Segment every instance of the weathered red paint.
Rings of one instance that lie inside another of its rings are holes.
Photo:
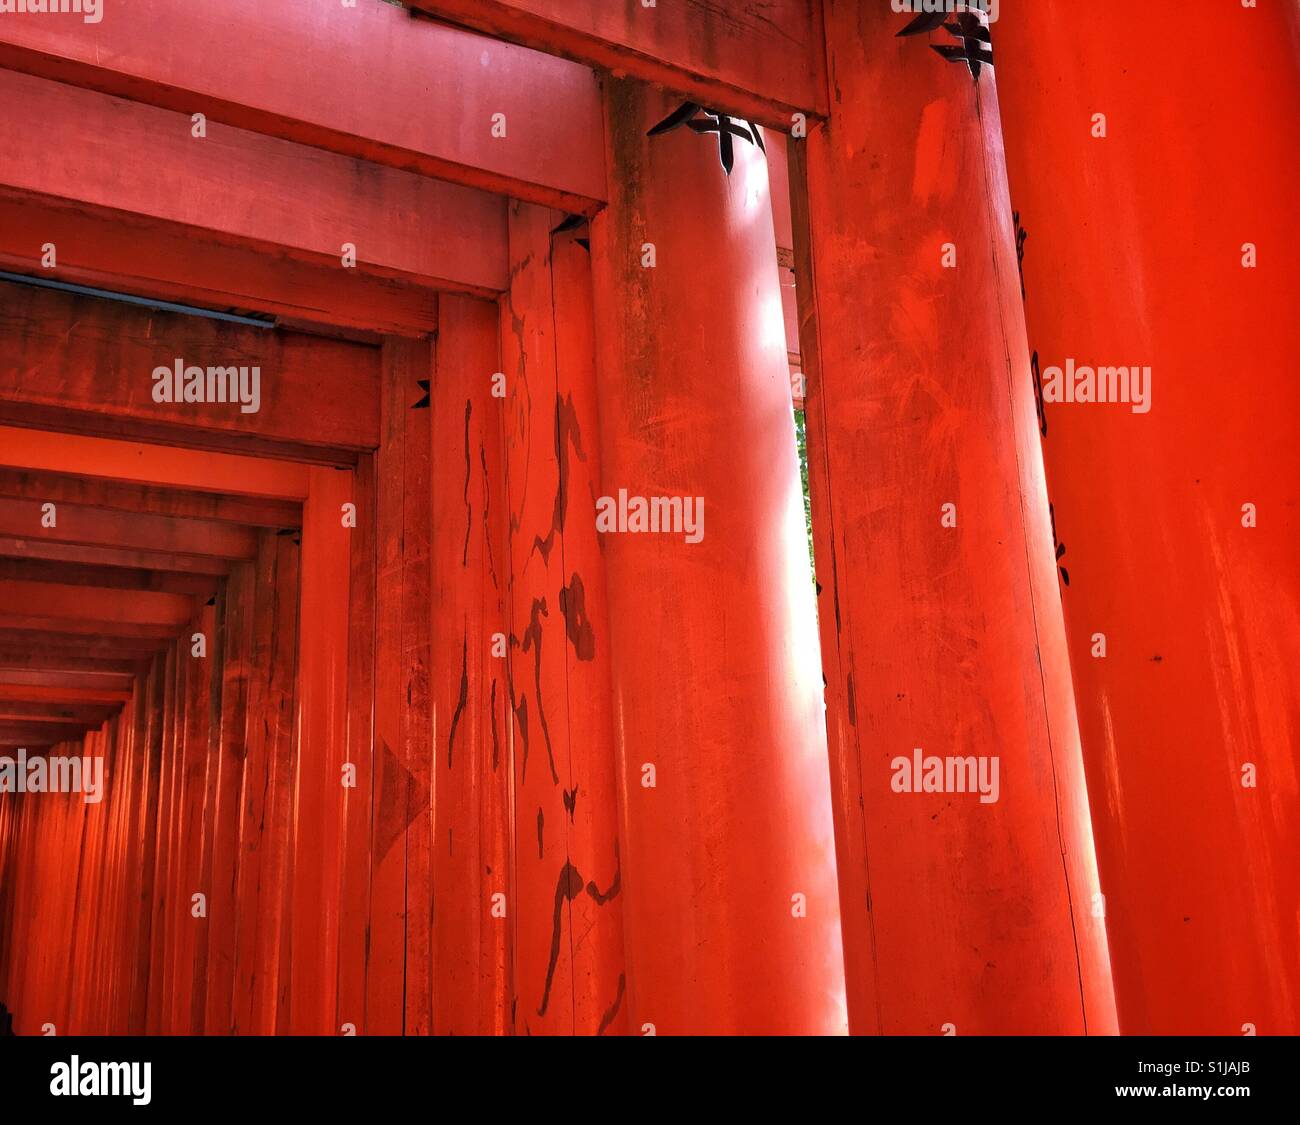
[[[351,513],[344,508],[353,503],[352,474],[320,467],[313,470],[309,496],[305,504],[302,538],[293,792],[292,915],[289,939],[293,953],[289,1005],[289,1030],[295,1034],[336,1034],[337,964],[345,789],[348,617],[344,610],[349,598]]]
[[[1073,358],[1080,365],[1150,366],[1149,412],[1135,414],[1130,405],[1045,402],[1042,451],[1068,585],[1062,592],[1092,796],[1121,1027],[1127,1034],[1294,1034],[1300,1030],[1300,869],[1294,738],[1300,634],[1298,613],[1295,420],[1300,414],[1292,325],[1297,287],[1294,184],[1299,177],[1300,75],[1294,52],[1300,25],[1292,3],[1209,5],[1197,12],[1197,32],[1172,56],[1153,47],[1184,10],[1170,0],[1131,7],[1100,6],[1083,19],[1063,19],[1037,5],[1006,5],[994,33],[1012,196],[1024,233],[1024,284],[1030,341],[1042,373]],[[1257,248],[1258,266],[1244,269],[1248,243]],[[1096,136],[1095,114],[1105,115],[1105,137]]]
[[[234,246],[195,236],[195,232],[178,224],[131,218],[115,212],[105,215],[82,213],[32,197],[7,198],[0,192],[0,267],[10,272],[155,299],[247,314],[268,314],[282,321],[312,322],[334,329],[351,329],[419,336],[436,330],[436,291],[429,287],[342,270],[339,263],[310,264],[269,256],[257,247]],[[39,249],[48,243],[56,247],[56,264],[46,271]],[[31,231],[41,231],[41,244],[32,243]]]
[[[378,410],[373,396],[378,385],[379,357],[377,348],[290,332],[271,331],[14,284],[0,283],[0,327],[12,337],[0,361],[0,417],[9,422],[118,437],[127,425],[150,440],[236,451],[294,453],[304,460],[344,463],[359,450],[375,447],[378,437]],[[252,368],[258,368],[256,403],[157,401],[154,373],[161,366],[174,372],[178,361],[185,367],[249,368],[239,389],[252,391]]]
[[[97,620],[130,623],[181,626],[190,619],[193,609],[192,600],[182,595],[137,591],[108,590],[91,587],[59,585],[53,582],[0,580],[0,601],[11,607],[21,606],[25,613],[53,617],[82,617]]]
[[[432,727],[430,680],[431,642],[430,594],[431,572],[431,428],[426,414],[415,406],[423,399],[422,384],[433,378],[434,354],[431,341],[402,342],[407,358],[401,369],[402,381],[388,387],[397,396],[392,405],[403,428],[401,634],[401,717],[399,754],[407,772],[405,823],[407,917],[405,939],[404,1032],[408,1034],[430,1034],[433,1008],[432,991],[431,931],[433,924],[431,837],[433,825],[433,766],[430,742]]]
[[[255,572],[255,622],[247,708],[248,726],[238,836],[237,910],[232,1005],[232,1032],[239,1034],[272,1034],[286,1025],[280,1018],[281,997],[288,994],[286,951],[281,952],[291,823],[293,693],[298,627],[299,546],[292,538],[263,534]]]
[[[217,603],[219,627],[215,657],[219,662],[221,681],[216,733],[210,757],[208,787],[213,799],[211,824],[212,840],[205,872],[209,901],[209,923],[203,1029],[206,1034],[223,1035],[231,1033],[235,954],[236,918],[240,905],[236,899],[239,815],[244,783],[244,763],[247,751],[247,711],[254,628],[254,576],[251,564],[235,568]]]
[[[48,518],[42,502],[0,498],[0,535],[43,542],[148,551],[156,553],[207,557],[224,560],[248,559],[253,556],[255,537],[249,529],[222,523],[106,510],[79,504],[58,504]],[[56,521],[50,526],[45,525],[48,520]]]
[[[175,889],[170,917],[176,928],[176,967],[171,999],[170,1030],[176,1034],[190,1034],[194,1032],[195,1000],[199,1001],[199,1028],[201,1032],[205,993],[195,990],[206,982],[206,937],[208,926],[207,900],[209,888],[203,879],[202,864],[205,833],[204,812],[207,794],[206,773],[210,736],[210,720],[214,708],[213,689],[216,682],[214,661],[204,648],[204,656],[196,656],[190,640],[193,635],[202,635],[207,643],[214,636],[215,614],[212,607],[202,607],[189,625],[192,631],[182,637],[178,647],[183,694],[184,722],[179,731],[178,765],[181,790],[179,801],[177,835],[184,847],[176,865]]]
[[[124,4],[89,35],[71,34],[57,20],[19,19],[0,21],[0,66],[173,110],[385,165],[572,210],[590,209],[605,196],[599,91],[591,70],[550,56],[424,20],[386,4],[319,2],[303,5],[268,4],[260,0],[226,0],[217,8],[175,0],[157,0],[149,4]],[[506,137],[493,136],[492,116],[505,114]],[[366,96],[382,74],[381,96]]]
[[[509,908],[514,945],[514,1029],[516,1034],[570,1034],[574,1031],[572,945],[569,904],[585,887],[571,863],[565,795],[568,785],[563,624],[557,603],[564,512],[560,471],[570,449],[557,414],[554,331],[549,264],[551,212],[517,207],[510,209],[512,284],[502,303],[502,367],[508,383],[505,404],[505,463],[509,508],[508,691],[513,788],[514,890]]]
[[[555,420],[563,525],[560,537],[560,586],[555,599],[566,632],[565,663],[570,861],[586,879],[584,891],[569,903],[570,927],[578,936],[572,951],[575,1031],[581,1035],[624,1034],[628,1028],[626,997],[627,962],[623,928],[622,873],[611,663],[612,644],[606,594],[605,561],[589,504],[601,481],[598,400],[591,257],[580,230],[553,237],[550,256],[555,331],[556,399]]]
[[[511,1026],[509,934],[513,925],[509,822],[511,762],[506,606],[508,571],[503,400],[493,395],[493,377],[501,368],[499,312],[495,303],[449,296],[443,300],[430,400],[432,442],[431,613],[432,764],[435,813],[433,836],[433,1031],[439,1035],[504,1034]]]
[[[420,376],[412,370],[409,352],[389,347],[384,350],[380,444],[376,459],[376,503],[374,727],[372,778],[372,833],[370,853],[370,931],[367,949],[365,1026],[368,1034],[401,1034],[404,1026],[404,980],[406,949],[406,839],[409,775],[402,758],[402,610],[404,579],[403,547],[404,519],[404,445],[407,432],[405,410],[419,399],[412,396]]]
[[[655,6],[542,0],[418,0],[417,7],[491,32],[489,39],[381,5],[148,2],[83,35],[39,18],[0,26],[0,98],[41,112],[0,122],[0,267],[20,273],[274,318],[274,330],[0,283],[0,746],[104,756],[106,798],[0,797],[0,995],[26,1032],[249,1033],[1112,1032],[1117,1026],[1106,942],[1105,889],[1124,1030],[1295,1030],[1295,802],[1287,723],[1294,701],[1293,462],[1285,343],[1289,182],[1294,179],[1295,14],[1275,7],[1217,11],[1191,54],[1153,57],[1174,6],[1079,21],[1007,9],[997,33],[1020,217],[1028,231],[1026,334],[995,84],[894,35],[905,16],[838,0],[817,0]],[[1174,379],[1147,421],[1035,404],[1029,343],[1043,353],[1142,348]],[[151,371],[176,359],[263,369],[262,410],[153,402]],[[914,749],[998,759],[1000,795],[896,793],[890,775]],[[703,500],[704,539],[600,530],[596,507],[620,493]],[[783,128],[722,172],[715,134],[646,131],[684,99]],[[790,400],[807,406],[823,650],[817,650]],[[1225,345],[1260,378],[1216,399]],[[1075,690],[1096,811],[1088,811]],[[1110,133],[1094,139],[1084,122],[1103,109]],[[1257,269],[1237,267],[1245,240],[1259,248]]]
[[[592,224],[602,495],[703,497],[704,537],[688,544],[682,534],[605,534],[627,954],[627,1019],[633,1032],[834,1032],[844,1029],[842,965],[811,578],[808,572],[774,237],[763,155],[741,143],[730,179],[719,168],[715,138],[681,130],[649,140],[645,132],[673,108],[671,101],[626,82],[611,82],[607,112],[612,186],[610,205]],[[656,265],[645,267],[646,243],[654,244]]]
[[[552,233],[564,216],[543,208],[515,203],[510,216],[512,282],[502,302],[505,432],[510,534],[510,624],[508,689],[514,774],[515,893],[512,901],[515,943],[515,1031],[519,1034],[594,1034],[620,1017],[625,986],[619,837],[617,829],[607,630],[598,637],[587,613],[586,581],[602,592],[604,566],[595,531],[590,497],[596,468],[595,373],[589,255],[571,231]]]
[[[1104,930],[1091,911],[1096,879],[1041,465],[1038,461],[1009,211],[996,142],[996,103],[987,71],[976,88],[965,69],[947,65],[912,40],[894,38],[902,17],[844,0],[827,0],[825,14],[829,56],[838,81],[832,120],[790,146],[796,169],[796,233],[806,283],[799,292],[808,399],[810,467],[850,1015],[857,1033],[941,1034],[948,1023],[960,1034],[1105,1032],[1114,1028]],[[893,762],[924,755],[995,758],[999,767],[999,799],[984,804],[979,794],[897,792]],[[945,243],[955,247],[957,268],[944,268]]]
[[[826,110],[825,65],[820,32],[820,0],[739,0],[726,4],[620,3],[592,0],[411,0],[410,7],[519,43],[672,90],[717,109],[785,128],[795,113],[820,114]]]
[[[351,501],[356,507],[356,526],[350,529],[347,664],[347,762],[355,771],[344,793],[341,887],[339,903],[338,988],[335,1028],[342,1030],[350,1025],[359,1034],[366,1034],[366,976],[369,935],[371,820],[375,780],[374,727],[376,504],[374,456],[362,456],[352,477]]]
[[[73,434],[34,431],[0,424],[0,463],[15,468],[54,471],[136,483],[169,485],[192,491],[207,491],[301,501],[307,497],[310,469],[304,465],[240,455],[189,449],[165,448],[145,443]]]
[[[319,265],[343,265],[345,243],[355,247],[355,268],[362,274],[478,292],[499,291],[505,283],[505,202],[488,193],[218,124],[210,124],[205,138],[195,138],[189,116],[10,71],[0,71],[0,98],[10,104],[41,104],[45,130],[30,129],[11,114],[0,123],[0,141],[9,157],[0,169],[0,187],[9,194],[59,197],[78,208],[182,226],[195,235]],[[42,239],[32,242],[31,260],[40,263]],[[59,145],[44,143],[49,131],[58,131]],[[131,160],[133,152],[148,152],[148,160]]]
[[[60,504],[68,503],[114,510],[282,529],[301,527],[301,505],[293,502],[241,497],[227,494],[186,492],[72,475],[25,471],[0,467],[0,495],[21,500]]]

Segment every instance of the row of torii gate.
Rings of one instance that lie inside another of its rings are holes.
[[[105,4],[99,24],[32,15],[0,18],[0,134],[0,261],[25,275],[53,244],[64,280],[276,317],[286,330],[342,329],[358,347],[384,337],[374,381],[353,353],[264,373],[264,411],[210,425],[206,446],[325,463],[379,449],[379,491],[424,520],[433,651],[424,713],[372,745],[375,817],[389,759],[427,788],[430,807],[383,841],[406,849],[405,883],[368,866],[366,910],[352,910],[347,806],[323,813],[325,850],[298,845],[329,905],[318,934],[304,918],[286,1029],[833,1033],[1295,1033],[1300,1005],[1296,504],[1294,349],[1297,9],[1286,0],[1197,4],[1190,34],[1188,4],[1005,0],[988,37],[959,18],[916,25],[883,0],[590,4],[569,0],[411,0],[409,12],[381,2]],[[6,421],[54,426],[47,411],[62,406],[176,421],[106,379],[49,389],[6,343],[0,383]],[[1041,401],[1041,370],[1068,362],[1151,367],[1152,408]],[[704,499],[703,537],[597,533],[590,505],[617,492]],[[890,763],[914,753],[999,760],[998,799],[892,788]],[[808,582],[780,271],[796,279],[817,580]],[[406,479],[384,450],[412,439],[393,401],[431,408],[427,476]],[[793,261],[778,261],[769,169],[788,159]],[[393,959],[353,963],[383,926],[388,893],[405,919]],[[407,539],[379,534],[378,584],[403,581]],[[376,680],[411,647],[380,621]],[[355,671],[323,658],[315,668],[347,696]],[[326,722],[330,769],[351,753]],[[487,646],[509,635],[508,683]],[[507,929],[492,910],[508,868]]]

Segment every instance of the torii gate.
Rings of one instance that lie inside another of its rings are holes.
[[[0,263],[6,271],[273,319],[285,332],[277,389],[254,424],[181,436],[182,417],[155,413],[114,340],[132,314],[57,343],[35,326],[70,323],[73,297],[41,291],[5,303],[20,343],[0,361],[4,423],[311,465],[304,485],[297,737],[325,750],[299,766],[284,931],[294,953],[286,1000],[246,1000],[243,1027],[301,1031],[1047,1033],[1296,1031],[1295,687],[1294,385],[1285,376],[1287,181],[1296,177],[1295,9],[1283,2],[1216,6],[1171,55],[1155,49],[1183,6],[1004,4],[994,24],[923,20],[865,0],[781,0],[710,7],[566,0],[419,0],[395,5],[126,4],[92,27],[65,15],[0,19],[0,100],[32,112],[0,116]],[[1039,407],[1030,356],[1139,357],[1155,371],[1150,419]],[[1000,799],[894,791],[889,763],[920,748],[927,754],[998,757]],[[597,533],[592,508],[621,489],[640,497],[703,497],[704,537]],[[790,351],[798,351],[806,393],[817,585],[809,583],[790,398]],[[1222,246],[1195,237],[1210,207],[1236,216],[1243,232]],[[154,1030],[197,1017],[180,1001],[137,1016]],[[341,547],[328,514],[355,502],[358,534]],[[783,314],[782,270],[797,293],[797,348]],[[359,764],[364,786],[336,797],[337,769]],[[1243,356],[1252,376],[1211,399]],[[247,956],[276,963],[277,933]]]

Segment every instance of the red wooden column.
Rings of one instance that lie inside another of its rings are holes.
[[[66,1032],[82,1029],[78,1008],[78,996],[89,973],[87,941],[98,927],[98,918],[83,893],[88,886],[97,887],[102,870],[103,804],[93,807],[85,804],[77,793],[54,796],[71,830],[70,846],[64,857],[68,871],[66,891],[60,896],[63,925],[46,936],[56,947],[61,969],[55,982],[54,1022]],[[65,752],[72,755],[102,754],[102,738],[96,730],[66,744]]]
[[[112,802],[107,878],[101,880],[99,914],[99,947],[91,956],[98,961],[90,995],[85,1001],[89,1016],[81,1025],[96,1034],[125,1034],[128,1029],[130,989],[133,961],[135,925],[143,910],[136,881],[142,866],[140,852],[143,841],[135,829],[135,820],[143,792],[148,762],[142,737],[147,703],[147,675],[137,675],[132,700],[115,720],[108,723],[110,756],[105,761],[105,777],[113,782],[108,799]]]
[[[139,747],[142,760],[139,802],[133,826],[139,840],[138,871],[133,881],[137,889],[133,923],[128,932],[130,955],[130,1002],[126,1026],[129,1034],[142,1035],[146,1032],[150,1001],[150,970],[152,959],[154,914],[153,904],[156,893],[156,859],[159,848],[160,826],[159,807],[161,794],[164,681],[167,660],[162,656],[155,656],[141,685],[145,701]]]
[[[824,14],[833,87],[830,120],[789,145],[794,174],[802,354],[807,376],[808,439],[850,1012],[854,1032],[927,1034],[1108,1032],[1115,1030],[1104,931],[1092,912],[1095,866],[1035,421],[992,79],[944,61],[921,40],[895,37],[910,18],[852,0],[827,0]]]
[[[583,891],[579,867],[570,863],[569,827],[565,804],[569,782],[564,636],[557,603],[563,523],[559,453],[570,454],[563,434],[557,434],[554,317],[550,307],[549,230],[550,211],[510,208],[512,280],[502,304],[502,361],[509,383],[506,404],[505,446],[510,518],[509,553],[510,618],[509,701],[512,714],[514,862],[513,921],[517,1034],[572,1034],[575,1028],[572,998],[577,991],[572,962],[571,902]]]
[[[149,999],[148,1034],[168,1034],[171,1030],[168,1014],[170,974],[170,951],[174,941],[173,876],[176,860],[178,783],[180,753],[177,741],[177,716],[181,709],[177,688],[180,659],[175,641],[167,650],[164,677],[160,795],[157,813],[158,846],[155,853],[154,896],[152,907],[151,956],[148,980]]]
[[[734,172],[723,175],[716,137],[683,129],[651,139],[646,134],[676,103],[633,82],[610,80],[607,98],[611,204],[592,224],[602,468],[599,496],[691,499],[696,542],[689,542],[684,503],[678,533],[605,533],[620,813],[629,1030],[661,1033],[836,1032],[844,1027],[842,963],[813,591],[808,566],[766,167],[761,151],[738,141]],[[595,519],[595,503],[572,519]]]
[[[585,230],[572,229],[552,236],[550,256],[557,380],[554,419],[559,470],[557,494],[563,527],[560,539],[560,583],[554,594],[564,632],[566,707],[569,743],[568,815],[571,862],[586,884],[570,904],[571,923],[578,937],[572,955],[575,979],[575,1030],[580,1034],[624,1034],[628,1030],[618,787],[611,680],[611,647],[603,543],[591,515],[591,499],[600,488],[598,381],[595,351],[591,257]]]
[[[430,665],[435,809],[432,856],[433,900],[433,1030],[439,1034],[502,1034],[509,1028],[510,832],[509,814],[510,770],[505,601],[508,593],[507,514],[502,441],[504,403],[493,395],[493,377],[500,367],[499,314],[496,303],[444,295],[429,404],[432,441],[431,619],[432,653]]]
[[[219,643],[220,693],[219,722],[209,764],[209,782],[212,801],[212,843],[208,853],[209,930],[204,1002],[204,1032],[222,1035],[230,1033],[236,931],[239,809],[243,792],[244,760],[247,750],[247,703],[253,630],[254,567],[250,562],[236,565],[218,598],[220,610]]]
[[[430,632],[431,437],[428,416],[422,408],[433,371],[432,341],[388,339],[384,346],[383,402],[381,443],[376,460],[376,638],[371,901],[371,934],[366,978],[367,1002],[365,1029],[367,1034],[428,1034],[432,1017],[431,966],[432,868]]]
[[[399,1035],[403,1031],[406,912],[406,837],[409,774],[402,760],[402,652],[404,444],[410,384],[414,376],[408,352],[391,340],[384,354],[380,446],[375,459],[376,485],[375,644],[370,902],[370,938],[367,948],[365,1033]]]
[[[291,967],[286,938],[290,912],[285,901],[290,883],[295,689],[298,650],[300,546],[295,538],[267,531],[260,534],[255,583],[255,612],[247,701],[246,752],[238,836],[237,913],[234,972],[233,1029],[236,1034],[271,1034],[285,1030],[287,997]]]
[[[336,1034],[339,915],[346,790],[343,785],[343,767],[346,759],[348,616],[352,513],[343,507],[353,502],[352,475],[330,468],[312,468],[310,493],[303,512],[301,597],[297,697],[297,743],[293,815],[290,1017],[289,1028],[293,1034]]]
[[[566,216],[535,205],[512,203],[509,218],[511,288],[502,300],[502,350],[506,379],[505,432],[510,512],[510,698],[515,769],[515,895],[516,1032],[593,1034],[623,1029],[624,959],[620,865],[603,561],[592,510],[598,464],[590,258],[575,229],[557,230]]]
[[[11,799],[0,802],[0,989],[7,1004],[13,1004],[16,984],[17,960],[14,950],[15,937],[21,935],[21,919],[15,918],[15,907],[21,862],[23,858],[20,854],[20,802]]]
[[[178,701],[180,729],[178,736],[179,803],[177,807],[177,862],[174,869],[174,897],[168,909],[175,927],[175,956],[171,994],[171,1033],[188,1035],[194,1032],[194,1004],[199,999],[199,1030],[206,1001],[205,991],[196,997],[196,977],[205,980],[207,936],[210,916],[205,906],[202,917],[195,917],[193,895],[202,893],[210,906],[210,889],[203,879],[203,857],[205,842],[205,806],[209,792],[207,781],[215,655],[215,607],[202,606],[175,645],[182,668],[183,694]],[[205,656],[195,657],[191,638],[198,633],[205,637]]]
[[[1185,6],[1161,0],[1138,6],[1099,5],[1078,16],[1037,4],[1006,5],[994,31],[1012,197],[1025,233],[1023,266],[1029,336],[1043,380],[1043,448],[1063,567],[1065,613],[1094,807],[1121,1026],[1133,1034],[1240,1034],[1247,1023],[1261,1034],[1300,1032],[1300,816],[1296,801],[1295,717],[1300,706],[1300,572],[1297,568],[1300,386],[1295,379],[1295,184],[1300,177],[1300,74],[1296,7],[1281,0],[1198,6],[1195,34],[1168,39]],[[1055,402],[1052,371],[1071,360],[1082,366],[1149,367],[1149,410],[1135,413],[1130,403]]]
[[[338,989],[336,1027],[340,1033],[367,1033],[367,958],[371,929],[371,858],[375,755],[374,723],[375,703],[376,546],[378,526],[376,516],[375,455],[363,454],[351,476],[351,501],[356,507],[356,527],[350,530],[348,624],[347,762],[355,771],[344,791],[344,828],[339,917]]]

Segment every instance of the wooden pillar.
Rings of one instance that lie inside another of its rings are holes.
[[[395,389],[405,380],[398,363],[401,355],[390,341],[383,370],[380,446],[376,456],[376,561],[375,692],[370,927],[366,975],[366,1029],[368,1034],[401,1034],[403,1026],[406,896],[406,812],[409,775],[401,760],[401,671],[400,646],[402,611],[403,445],[406,424]]]
[[[175,926],[176,964],[171,1000],[172,1034],[193,1034],[196,994],[202,990],[206,974],[206,935],[210,917],[203,906],[203,916],[196,916],[193,895],[203,894],[205,905],[210,891],[202,877],[206,830],[205,815],[208,794],[207,769],[209,759],[214,657],[208,653],[214,642],[215,615],[213,606],[202,606],[176,645],[184,676],[180,794],[177,827],[178,862],[176,866],[175,893],[170,909]],[[195,656],[192,638],[200,633],[204,638],[204,656]]]
[[[101,837],[102,816],[85,805],[79,794],[45,794],[41,799],[57,806],[68,833],[62,854],[67,890],[57,897],[59,924],[49,935],[58,934],[60,940],[50,942],[61,969],[51,980],[53,1022],[65,1032],[82,1029],[78,1014],[78,986],[84,983],[89,968],[83,959],[88,955],[88,939],[93,937],[96,921],[86,888],[96,886],[102,852]],[[101,740],[96,732],[89,732],[81,738],[66,744],[63,751],[71,755],[99,749]]]
[[[431,638],[430,626],[431,436],[427,416],[415,408],[433,371],[433,350],[430,340],[416,341],[398,407],[405,419],[404,462],[402,615],[401,644],[402,682],[401,755],[410,776],[407,788],[406,843],[405,1034],[428,1035],[432,1029],[432,926],[433,902],[431,844],[433,808],[432,773],[432,720],[430,686]]]
[[[134,831],[134,816],[140,794],[142,771],[145,761],[138,747],[139,721],[143,712],[146,676],[137,674],[130,700],[119,715],[108,723],[104,775],[106,783],[104,801],[109,807],[108,849],[105,860],[106,876],[101,882],[96,972],[90,995],[82,999],[88,1029],[97,1034],[122,1034],[126,1032],[130,958],[129,939],[135,916],[132,882],[140,868],[134,853],[140,842]]]
[[[433,893],[434,1031],[439,1034],[502,1034],[510,1030],[510,839],[509,809],[511,768],[507,679],[506,604],[509,576],[502,398],[494,395],[494,376],[500,369],[499,314],[496,303],[446,295],[440,301],[440,324],[429,404],[432,439],[432,647],[431,676],[435,826],[433,834]]]
[[[589,253],[576,229],[559,230],[564,214],[516,202],[509,215],[511,286],[502,302],[503,367],[506,380],[506,458],[510,511],[510,612],[509,691],[514,766],[516,1033],[590,1034],[624,1026],[624,952],[608,633],[604,626],[604,564],[594,523],[593,505],[599,462]]]
[[[172,931],[168,909],[172,896],[170,871],[175,849],[175,808],[177,787],[176,714],[178,705],[176,688],[178,660],[176,646],[172,644],[166,652],[163,673],[163,702],[161,711],[160,784],[157,818],[153,901],[151,907],[150,943],[151,947],[149,970],[147,975],[148,1003],[147,1034],[162,1034],[167,1032],[165,1013],[167,994],[167,957]]]
[[[153,904],[156,891],[156,860],[159,844],[159,807],[162,761],[162,718],[166,659],[158,655],[153,660],[144,686],[146,705],[141,736],[140,753],[144,759],[141,781],[142,792],[136,824],[140,840],[138,890],[135,904],[136,922],[132,930],[131,996],[127,1027],[130,1035],[143,1035],[147,1031],[150,993],[149,985],[154,917]]]
[[[577,1034],[625,1034],[628,1028],[626,954],[623,920],[621,844],[607,585],[602,545],[590,507],[601,486],[600,436],[590,233],[577,228],[552,236],[550,253],[556,373],[555,443],[559,466],[556,495],[561,513],[559,586],[554,587],[558,621],[563,627],[569,767],[567,808],[571,868],[585,880],[582,892],[570,900],[570,924],[576,936],[572,957],[575,986],[574,1024]]]
[[[353,502],[351,474],[332,468],[312,468],[309,495],[303,509],[300,639],[297,691],[297,749],[294,781],[291,945],[292,963],[289,1028],[293,1034],[336,1034],[338,946],[344,807],[343,767],[346,757],[348,623],[352,513],[344,507]]]
[[[209,931],[204,1019],[206,1034],[230,1034],[236,932],[239,810],[243,795],[244,763],[247,752],[247,702],[250,678],[254,623],[254,567],[250,562],[235,565],[217,601],[220,609],[219,648],[221,669],[219,729],[214,751],[213,804],[213,839],[207,883],[209,890]]]
[[[765,157],[753,144],[736,140],[735,167],[728,178],[720,165],[718,135],[682,130],[646,137],[676,104],[634,82],[610,80],[607,89],[610,203],[592,224],[601,464],[601,487],[582,518],[591,519],[625,496],[677,507],[664,532],[604,532],[620,811],[621,881],[627,955],[627,1018],[632,1033],[834,1033],[844,1027],[842,964],[813,592],[808,563]]]
[[[363,455],[352,475],[351,500],[356,506],[356,527],[351,529],[349,558],[350,580],[348,614],[347,762],[355,770],[344,793],[344,829],[342,883],[340,895],[339,963],[336,1026],[341,1034],[349,1024],[356,1034],[367,1033],[367,966],[371,927],[371,856],[376,764],[374,730],[375,692],[376,543],[377,539],[375,456]]]
[[[1092,910],[1097,881],[1031,393],[992,76],[945,62],[920,39],[895,37],[910,18],[852,0],[826,0],[825,18],[832,87],[830,119],[791,144],[803,362],[807,377],[808,445],[850,1013],[854,1032],[903,1034],[1070,1033],[1115,1030],[1103,926]],[[926,785],[927,758],[940,762],[941,783]]]
[[[1300,706],[1300,571],[1296,566],[1299,386],[1295,377],[1294,302],[1300,280],[1295,251],[1295,185],[1300,176],[1300,72],[1295,53],[1300,17],[1286,0],[1198,6],[1195,30],[1170,50],[1169,31],[1187,10],[1173,0],[1066,14],[1041,4],[1007,4],[993,29],[1012,198],[1022,230],[1025,307],[1042,403],[1042,443],[1059,547],[1066,621],[1094,810],[1121,1025],[1125,1034],[1294,1034],[1300,1030],[1300,815],[1296,800],[1295,717]],[[1125,368],[1126,381],[1095,402],[1059,392],[1109,367]],[[1034,378],[1017,370],[1018,389]]]
[[[84,1033],[91,1028],[90,989],[95,986],[99,959],[103,952],[100,928],[105,920],[98,901],[102,888],[108,817],[104,802],[94,805],[86,804],[79,794],[64,794],[56,797],[66,818],[71,836],[70,850],[64,857],[68,885],[59,940],[56,944],[62,964],[56,983],[58,997],[55,1021],[64,1032]],[[61,752],[69,756],[104,755],[107,738],[103,730],[91,730],[66,743]]]
[[[15,937],[19,933],[20,921],[15,914],[16,898],[22,859],[19,851],[20,803],[12,798],[0,803],[0,1002],[6,1005],[6,1028],[0,1028],[1,1033],[16,1019],[11,1005],[15,1003]]]
[[[269,531],[261,533],[256,568],[255,620],[248,702],[245,777],[240,814],[237,889],[237,922],[233,1004],[234,1030],[240,1034],[271,1034],[283,1029],[282,1004],[287,997],[290,961],[285,951],[289,869],[294,745],[294,703],[297,651],[300,545],[295,536],[281,536]]]
[[[370,962],[367,967],[367,1027],[369,1034],[428,1033],[432,1017],[431,954],[432,878],[429,855],[432,826],[430,677],[430,434],[427,414],[420,408],[434,367],[431,341],[391,339],[385,342],[381,443],[377,458],[377,548],[374,817]]]

